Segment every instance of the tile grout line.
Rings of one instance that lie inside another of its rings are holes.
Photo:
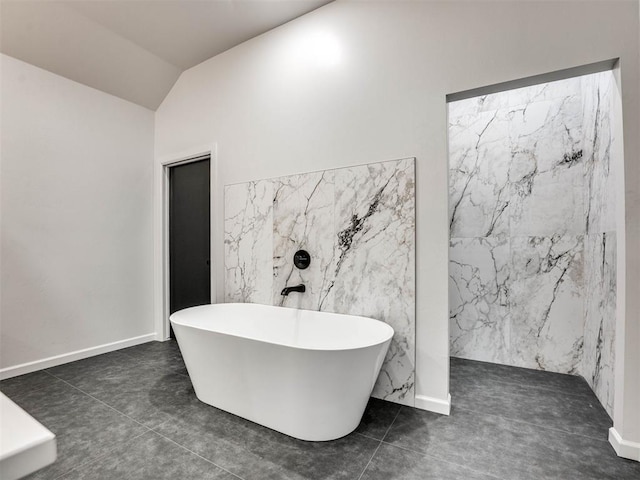
[[[43,385],[43,386],[23,392],[17,393],[18,394],[12,396],[5,394],[9,398],[16,403],[18,403],[15,399],[19,399],[24,396],[28,395],[32,393],[41,391],[42,390],[48,386],[49,385]],[[48,374],[49,373],[43,370],[43,372]],[[1,388],[0,391],[2,391]]]
[[[377,438],[357,432],[354,431],[353,434],[358,435],[371,440],[378,441],[378,442],[382,440],[378,438]]]
[[[379,449],[382,444],[382,441],[378,441],[378,444],[376,448],[372,454],[369,460],[362,471],[357,480],[361,480],[368,468]]]
[[[116,351],[104,353],[93,357],[89,357],[85,359],[76,360],[65,364],[57,365],[53,367],[46,368],[25,374],[17,376],[11,378],[16,378],[32,374],[39,373],[43,373],[53,377],[58,380],[62,381],[72,386],[72,384],[50,372],[50,370],[55,368],[64,366],[69,365],[73,363],[80,362],[102,355],[107,355],[120,352],[116,350]],[[18,398],[22,396],[37,392],[47,387],[49,385],[42,385],[42,386],[23,392],[17,394],[13,398]],[[94,373],[98,373],[104,371],[111,366],[107,366],[102,368],[98,368]],[[121,354],[129,360],[131,359],[131,355]],[[12,379],[7,379],[3,381],[11,380]],[[0,384],[1,387],[1,381]]]
[[[39,370],[25,374],[10,378],[11,379],[6,379],[0,382],[1,387],[1,383],[12,379],[37,373],[42,373],[53,377],[57,380],[69,383],[48,371],[58,366],[52,367]],[[45,384],[47,385],[42,385],[36,388],[30,389],[26,391],[18,393],[10,398],[19,398],[23,396],[28,395],[35,392],[38,392],[49,386],[51,384]],[[79,362],[85,360],[76,360]],[[62,364],[61,367],[68,364]],[[68,363],[75,363],[75,361]],[[100,371],[102,370],[104,369],[100,369]]]
[[[117,449],[119,445],[106,449],[108,450],[105,454],[100,455],[93,459],[83,463],[74,466],[68,470],[53,478],[53,480],[57,480],[62,478],[67,475],[76,470],[80,470],[93,464],[109,456]],[[127,444],[149,433],[151,430],[147,430],[129,439],[123,443]]]
[[[373,460],[373,459],[382,445],[384,439],[395,422],[402,408],[401,406],[397,412],[389,426],[386,430],[381,440],[377,441],[379,442],[376,448],[372,454],[369,460],[357,480],[361,480]],[[370,437],[365,437],[368,438]]]
[[[153,429],[150,428],[126,414],[120,411],[114,407],[86,392],[63,379],[60,378],[48,372],[46,372],[50,375],[66,384],[85,395],[96,401],[117,413],[123,416],[141,426],[149,431]]]
[[[189,377],[188,373],[180,373],[179,371],[170,369],[168,370],[164,367],[155,365],[154,363],[147,365],[149,369],[155,372],[160,372],[166,375],[170,375],[174,374]],[[114,351],[100,355],[106,355],[116,353],[121,356],[128,362],[138,360],[134,355],[122,353],[119,351]],[[63,364],[58,366],[38,371],[46,373],[62,381],[64,381],[72,385],[70,382],[50,372],[51,369],[67,365],[69,364]],[[98,374],[117,365],[109,365],[90,371],[91,374]],[[126,364],[127,365],[117,366],[119,368],[123,367],[129,369],[135,368],[130,365]],[[31,391],[36,391],[45,387],[41,387]],[[83,359],[82,360],[78,360],[75,362],[80,362],[88,359]],[[93,356],[88,358],[94,358]],[[75,363],[74,361],[69,363]]]
[[[545,425],[538,424],[529,422],[524,420],[517,419],[496,414],[472,409],[463,407],[456,407],[457,410],[461,410],[478,414],[488,415],[506,420],[523,424],[543,429],[568,435],[570,435],[597,441],[605,443],[608,443],[608,440],[588,435],[570,432],[556,428]]]
[[[126,414],[88,393],[70,382],[59,377],[45,369],[43,373],[67,385],[119,414],[146,429],[123,443],[128,444],[143,436],[152,432],[183,450],[190,453],[232,476],[238,479],[243,480],[243,478],[157,431],[172,419],[168,418],[152,428],[145,425]],[[464,464],[460,464],[433,454],[398,445],[385,441],[400,414],[403,407],[399,406],[393,419],[380,440],[358,432],[353,432],[363,437],[378,443],[369,460],[358,478],[360,480],[364,477],[374,458],[383,444],[427,457],[474,472],[480,473],[496,479],[502,478],[493,474],[473,469]],[[533,423],[515,418],[506,417],[496,413],[489,413],[463,407],[458,410],[471,412],[477,414],[490,416],[518,424],[528,425],[544,431],[555,432],[605,443],[607,442],[596,437],[566,431],[550,426]],[[115,451],[118,446],[106,449],[107,453],[100,455],[93,459],[75,466],[54,478],[59,480],[73,471],[84,469],[97,462],[105,459]],[[510,385],[527,386],[526,382],[514,382],[495,381],[499,384]],[[554,393],[564,393],[558,390],[541,387],[538,391]],[[129,361],[136,361],[135,355],[122,354]],[[45,385],[26,393],[39,391],[47,387]],[[157,371],[163,368],[150,365],[153,370]],[[189,376],[176,372],[168,372],[176,375]],[[107,366],[98,371],[103,371]],[[575,394],[576,397],[582,394]]]
[[[50,370],[60,367],[66,366],[74,363],[81,362],[105,355],[110,355],[123,356],[127,360],[136,360],[136,356],[129,353],[125,353],[124,350],[137,347],[138,345],[131,347],[125,347],[124,349],[116,350],[85,358],[43,369],[21,375],[0,381],[0,387],[3,382],[16,378],[41,372],[42,373],[47,374],[76,388],[73,384],[50,372]],[[18,398],[24,395],[39,391],[47,387],[49,385],[42,385],[40,387],[23,392],[21,392],[11,398]],[[108,365],[103,367],[99,367],[90,373],[94,374],[99,373],[108,369],[114,365]],[[181,373],[177,371],[171,371],[167,374],[175,374],[187,377],[189,377],[188,373]],[[150,368],[156,371],[165,370],[154,365],[149,365]]]
[[[205,458],[172,440],[164,435],[134,419],[128,415],[69,382],[46,369],[41,370],[41,372],[65,384],[102,405],[144,428],[145,430],[124,442],[129,443],[151,432],[161,437],[182,449],[191,453],[220,469],[241,480],[245,479]],[[74,466],[54,478],[54,480],[60,479],[75,470],[82,469],[111,455],[116,450],[117,445],[107,449],[107,452],[92,459]],[[135,356],[125,353],[117,352],[128,360],[135,360]],[[25,393],[26,394],[44,389],[47,385],[44,385]],[[157,428],[172,419],[166,419],[154,428]],[[170,372],[183,376],[189,377],[178,372]],[[106,370],[108,366],[98,369],[98,371]],[[159,370],[157,367],[153,370]]]
[[[59,365],[45,369],[39,370],[54,376],[56,375],[50,373],[49,370],[59,367],[65,366],[73,363],[80,362],[102,356],[115,354],[115,356],[121,356],[128,361],[136,360],[140,360],[137,355],[132,354],[124,351],[129,349],[138,347],[144,344],[134,346],[108,352],[90,357]],[[90,373],[99,373],[108,369],[114,365],[107,365],[108,366],[98,368]],[[158,371],[164,371],[165,369],[152,363],[148,366],[153,370]],[[185,376],[189,376],[175,371],[169,372],[170,373],[174,373]],[[62,380],[62,378],[56,376],[56,378]],[[182,356],[180,353],[180,357],[183,363]],[[127,365],[127,367],[131,367]]]
[[[128,415],[121,412],[115,408],[96,398],[90,394],[64,380],[57,377],[49,372],[46,373],[70,386],[119,414],[124,416],[134,422],[146,429],[140,434],[128,440],[127,443],[147,433],[151,432],[161,437],[183,449],[199,457],[218,468],[232,475],[241,480],[245,480],[243,478],[192,451],[155,430],[139,422]],[[91,461],[76,466],[61,475],[66,475],[71,471],[91,464],[98,460],[103,458],[109,454],[105,454]],[[168,419],[154,428],[157,428],[172,419]],[[109,451],[112,452],[115,448],[115,447]],[[56,477],[57,479],[61,477]]]
[[[501,385],[507,385],[531,388],[538,391],[548,392],[558,394],[566,395],[572,397],[576,397],[585,398],[591,396],[589,395],[594,393],[591,389],[587,392],[579,393],[569,392],[559,388],[547,387],[548,386],[537,385],[534,380],[530,383],[522,381],[513,381],[501,379],[493,379],[492,381]],[[458,381],[465,383],[469,380],[468,379],[458,378]],[[527,396],[526,394],[514,393],[517,395]],[[484,387],[481,383],[479,386]]]
[[[170,442],[182,449],[198,457],[233,476],[241,480],[245,480],[245,479],[223,467],[195,452],[168,437],[161,433],[153,429],[150,429],[152,432]]]
[[[414,450],[405,446],[397,445],[387,442],[381,440],[381,443],[409,452],[416,454],[427,456],[436,460],[441,461],[450,465],[454,465],[470,471],[471,471],[500,480],[505,480],[502,478],[490,473],[472,468],[466,465],[457,463],[439,456],[428,453],[422,451]]]
[[[386,430],[380,441],[383,442],[386,437],[394,424],[400,413],[403,407],[401,405],[394,417],[394,418],[389,426]]]
[[[139,422],[128,415],[100,400],[88,393],[64,380],[57,377],[49,372],[45,372],[48,374],[100,403],[119,414],[124,416],[134,422],[146,429],[140,434],[128,440],[127,443],[147,433],[151,432],[159,436],[176,445],[182,449],[191,453],[220,469],[241,480],[245,480],[243,478],[219,465],[211,461],[160,433],[153,428],[147,426]],[[61,475],[66,475],[71,471],[91,464],[100,459],[104,458],[108,454],[104,454],[91,461],[74,467]],[[167,419],[154,428],[157,428],[172,419]],[[115,448],[115,447],[109,451],[112,452]],[[61,477],[56,477],[57,479]]]
[[[102,356],[112,355],[115,357],[122,356],[128,359],[130,358],[130,356],[122,353],[118,350],[113,350],[115,351],[108,352],[77,360],[70,362],[64,363],[43,369],[38,371],[43,371],[50,374],[49,370],[70,365],[75,363],[84,362],[90,360],[95,359]],[[97,367],[94,373],[97,373],[101,371],[105,370],[112,365],[107,365],[103,367]]]
[[[494,380],[494,381],[506,384],[531,387],[532,386],[540,389],[577,396],[582,396],[586,394],[577,393],[567,392],[557,387],[538,385],[536,383],[539,379],[521,380],[506,380],[502,377]],[[476,362],[486,364],[493,366],[497,365],[512,368],[526,370],[531,370],[535,372],[552,374],[553,375],[565,375],[574,378],[580,378],[586,384],[588,392],[595,394],[595,392],[591,388],[585,378],[580,375],[565,374],[543,370],[530,369],[525,367],[520,367],[512,365],[497,363],[487,362],[476,360],[465,359],[461,357],[449,357],[454,358],[464,361],[461,363],[472,362]],[[471,375],[475,377],[476,375]]]

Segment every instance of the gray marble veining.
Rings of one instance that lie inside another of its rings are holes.
[[[225,190],[225,300],[258,303],[366,316],[387,322],[394,328],[395,334],[373,393],[375,397],[409,405],[414,404],[415,350],[415,173],[414,158],[325,171],[308,173],[227,186]],[[292,265],[293,253],[303,248],[311,254],[311,264],[307,269],[299,270]],[[280,295],[282,288],[304,283],[307,289],[304,294]]]
[[[325,171],[278,178],[272,181],[274,193],[273,202],[274,219],[273,226],[273,276],[272,301],[274,305],[289,306],[312,310],[322,310],[322,301],[326,298],[330,276],[334,268],[334,179],[336,171]],[[313,253],[313,260],[307,269],[301,270],[294,266],[292,260],[294,253],[301,248]],[[307,289],[304,295],[281,296],[281,290],[288,285],[294,285],[304,283]]]
[[[614,389],[613,389],[615,352],[614,348],[615,336],[616,304],[616,232],[607,232],[599,234],[591,234],[586,236],[585,247],[585,293],[584,316],[584,345],[581,372],[609,414],[613,416]]]
[[[224,232],[225,254],[225,302],[247,302],[267,304],[271,303],[272,268],[273,260],[272,248],[273,236],[271,231],[273,223],[273,183],[269,181],[257,181],[227,186],[224,193],[225,211]]]
[[[585,377],[611,416],[613,402],[613,345],[615,333],[615,170],[610,153],[614,135],[612,111],[615,85],[611,71],[453,102],[449,107],[450,199],[450,324],[451,354],[465,358],[581,375]]]
[[[367,316],[388,322],[394,329],[395,333],[373,393],[375,397],[410,405],[414,403],[415,308],[415,180],[413,159],[394,161],[336,170],[336,236],[335,253],[336,261],[333,282],[333,311]]]
[[[557,236],[551,237],[512,237],[511,247],[513,280],[510,291],[511,330],[518,333],[511,335],[510,351],[513,365],[565,373],[577,373],[582,351],[582,330],[583,266],[582,262],[583,236]]]
[[[508,283],[511,269],[508,238],[500,239],[496,237],[478,237],[474,238],[452,238],[450,245],[449,288],[451,350],[458,356],[499,363],[509,363],[509,327]]]
[[[458,238],[485,237],[507,235],[509,227],[508,218],[510,187],[508,180],[510,158],[509,139],[503,134],[509,123],[506,109],[494,111],[484,111],[476,115],[451,118],[449,129],[449,152],[450,156],[449,195],[450,236]]]
[[[616,181],[615,170],[611,157],[611,147],[613,139],[613,119],[610,111],[615,83],[612,75],[599,74],[594,76],[583,77],[584,125],[583,123],[584,141],[585,187],[583,191],[585,208],[584,221],[584,229],[586,234],[601,233],[615,230]]]

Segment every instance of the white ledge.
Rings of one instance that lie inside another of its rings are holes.
[[[57,452],[55,435],[47,429],[16,404],[0,392],[0,477],[4,480],[14,480],[34,472],[56,461]]]

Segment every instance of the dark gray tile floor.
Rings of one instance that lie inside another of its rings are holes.
[[[36,479],[317,479],[378,480],[401,479],[483,479],[556,479],[567,480],[640,479],[640,463],[618,458],[606,439],[612,422],[582,378],[457,359],[451,359],[451,390],[454,406],[449,417],[372,399],[356,432],[333,442],[302,442],[201,403],[196,399],[176,342],[149,343],[0,382],[0,389],[57,435],[59,455],[57,462],[29,477]]]

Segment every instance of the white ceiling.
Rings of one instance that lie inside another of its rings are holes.
[[[154,110],[160,105],[182,71],[198,64],[228,49],[328,3],[334,0],[39,0],[0,0],[0,51],[6,54],[68,78]]]

